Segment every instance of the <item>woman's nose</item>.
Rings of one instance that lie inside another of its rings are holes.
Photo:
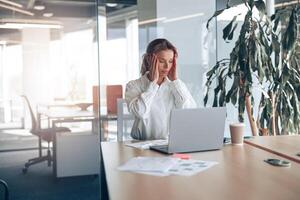
[[[170,67],[168,63],[164,63],[164,68],[168,69]]]

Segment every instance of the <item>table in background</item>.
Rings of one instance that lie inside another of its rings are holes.
[[[246,139],[245,142],[246,143],[253,146],[267,151],[293,161],[300,163],[300,157],[296,155],[298,154],[296,153],[300,153],[300,135],[296,135],[292,136],[288,135],[284,135],[280,136],[257,136],[253,138],[249,139]]]
[[[273,154],[246,144],[239,146],[226,145],[222,150],[195,153],[189,154],[195,159],[210,161],[216,161],[220,163],[210,168],[191,177],[179,176],[175,176],[159,177],[134,173],[117,171],[117,167],[133,157],[140,156],[165,156],[149,150],[141,150],[126,146],[122,143],[114,143],[102,142],[101,145],[106,180],[109,196],[111,200],[120,199],[125,200],[170,199],[174,200],[179,199],[185,199],[234,200],[270,199],[275,200],[283,199],[298,200],[300,195],[300,165],[292,161],[292,166],[287,168],[272,166],[262,161],[267,158],[281,158]]]
[[[91,131],[80,132],[62,133],[56,133],[53,144],[53,173],[55,177],[63,177],[72,176],[87,175],[98,174],[100,165],[99,154],[99,143],[100,141],[98,131],[98,118],[96,114],[92,111],[87,110],[69,109],[49,109],[38,112],[38,119],[40,124],[41,122],[42,116],[46,117],[49,121],[48,126],[54,127],[64,123],[85,122],[91,122],[92,126]]]
[[[37,115],[38,117],[38,123],[41,124],[42,119],[43,115],[48,121],[48,126],[51,127],[57,126],[57,124],[62,123],[85,122],[91,122],[92,124],[92,131],[93,133],[97,133],[98,120],[98,116],[92,111],[86,110],[84,111],[76,109],[62,109],[56,110],[58,109],[53,110],[49,109],[51,110],[45,110],[39,111]]]

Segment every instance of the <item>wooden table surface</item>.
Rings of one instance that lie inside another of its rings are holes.
[[[139,200],[158,199],[165,200],[169,199],[176,200],[178,199],[183,200],[201,199],[212,200],[257,200],[261,199],[284,200],[299,200],[300,194],[300,165],[292,161],[291,167],[275,167],[268,164],[262,160],[269,158],[280,158],[280,157],[250,145],[246,144],[239,146],[227,145],[221,150],[195,153],[189,154],[195,159],[220,162],[218,164],[209,169],[190,177],[182,176],[173,176],[161,177],[118,171],[117,167],[133,157],[138,156],[166,156],[149,150],[141,150],[126,146],[121,143],[116,143],[102,142],[101,146],[108,190],[109,198],[113,200]]]
[[[245,140],[245,143],[262,149],[275,154],[283,157],[290,160],[300,163],[300,157],[296,155],[298,154],[296,153],[300,153],[300,135],[288,136],[290,135],[286,135],[282,136],[257,136],[253,138]]]

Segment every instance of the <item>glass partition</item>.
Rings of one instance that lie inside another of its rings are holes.
[[[97,31],[96,1],[43,1],[43,6],[39,10],[34,1],[13,1],[16,3],[11,5],[9,0],[5,7],[1,2],[0,11],[0,17],[1,21],[0,30],[0,75],[1,79],[0,84],[0,128],[2,136],[7,136],[16,134],[22,138],[27,137],[36,140],[36,137],[32,137],[28,130],[32,127],[28,109],[20,95],[26,95],[30,101],[31,106],[37,117],[49,111],[48,110],[66,113],[76,110],[86,109],[82,107],[83,106],[93,105],[93,86],[98,84],[98,54],[96,29]],[[91,125],[87,123],[70,123],[63,124],[74,130],[74,132],[85,132],[91,130]],[[14,149],[32,147],[36,147],[37,143],[33,142],[29,146],[21,142],[20,146],[13,144],[9,148],[6,143],[5,148]],[[42,128],[51,126],[49,120],[42,120],[46,116],[41,116],[39,123]],[[86,110],[93,112],[92,106]],[[93,129],[97,129],[97,124],[93,126]],[[6,130],[16,128],[21,130]]]
[[[139,44],[137,10],[136,1],[116,1],[112,4],[103,2],[99,4],[98,11],[98,18],[99,30],[98,34],[99,38],[99,54],[100,76],[100,116],[102,141],[113,141],[130,139],[129,133],[132,124],[132,120],[128,118],[129,114],[124,99],[125,86],[128,81],[135,79],[139,77],[139,56],[138,52]]]

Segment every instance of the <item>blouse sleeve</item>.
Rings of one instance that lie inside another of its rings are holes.
[[[151,105],[159,87],[156,83],[150,82],[150,83],[145,91],[143,91],[141,87],[141,83],[139,83],[136,81],[130,81],[126,86],[125,96],[126,104],[127,102],[129,112],[139,118],[146,118],[148,113],[149,113]]]
[[[178,108],[194,108],[197,106],[196,103],[188,90],[186,86],[183,82],[178,79],[171,82],[171,92],[173,93],[175,100],[175,107]]]

